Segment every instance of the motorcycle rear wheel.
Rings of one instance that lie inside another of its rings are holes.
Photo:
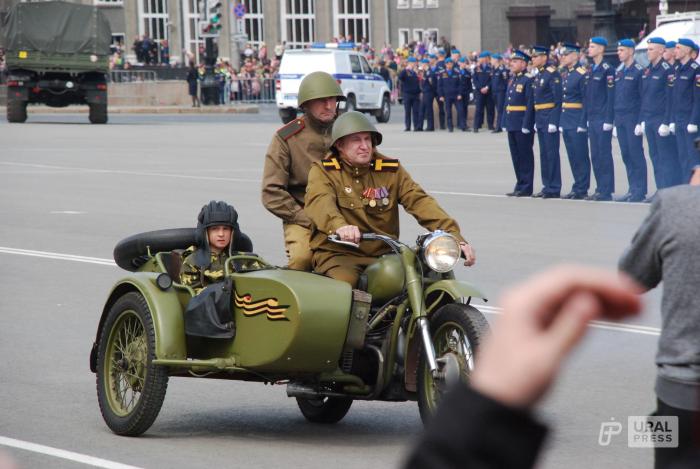
[[[418,405],[422,421],[425,425],[434,414],[439,403],[441,396],[451,382],[449,378],[457,373],[463,382],[468,383],[470,374],[474,367],[474,359],[478,348],[485,335],[489,332],[489,325],[481,312],[472,306],[456,303],[452,303],[443,306],[430,317],[429,322],[432,340],[442,377],[435,379],[432,375],[425,358],[425,354],[421,346],[417,375]]]

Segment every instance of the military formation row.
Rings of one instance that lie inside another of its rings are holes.
[[[700,67],[695,61],[699,46],[689,39],[679,39],[677,43],[655,37],[648,40],[649,65],[645,67],[634,61],[634,42],[626,39],[618,42],[616,51],[621,63],[616,69],[603,60],[608,41],[601,37],[593,37],[588,48],[589,67],[580,66],[580,50],[578,46],[567,44],[562,55],[560,68],[547,64],[548,48],[534,46],[530,55],[518,50],[511,59],[510,65],[512,76],[508,84],[502,126],[508,133],[508,140],[517,182],[510,196],[529,196],[559,199],[561,190],[560,149],[560,134],[564,140],[574,180],[573,189],[563,198],[612,201],[615,190],[612,138],[617,137],[629,185],[628,191],[613,200],[625,202],[648,202],[647,171],[643,142],[646,135],[656,188],[660,189],[688,182],[692,171],[700,164],[700,157],[694,146],[700,122]],[[533,148],[535,132],[538,138],[543,188],[533,196],[534,157]],[[595,193],[589,195],[591,167],[596,181]],[[532,72],[526,73],[529,62],[534,66]]]

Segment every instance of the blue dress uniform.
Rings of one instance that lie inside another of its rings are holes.
[[[516,184],[513,192],[506,195],[513,196],[531,196],[533,191],[534,163],[533,145],[534,141],[533,116],[534,112],[532,78],[521,72],[511,78],[507,89],[506,106],[503,125],[508,133],[508,139],[511,156],[516,178]],[[512,60],[522,60],[529,61],[529,57],[521,51],[515,51]],[[528,133],[524,133],[523,129],[528,130]]]
[[[550,65],[541,67],[538,74],[533,78],[533,90],[535,121],[540,151],[540,161],[543,190],[535,196],[546,198],[557,198],[561,194],[560,145],[559,127],[562,98],[562,88],[560,74],[555,66]],[[549,49],[541,47],[533,47],[534,52],[540,54],[547,54]]]
[[[476,109],[475,108],[474,130],[477,131],[481,128],[484,118],[484,111],[487,115],[487,125],[490,130],[493,130],[493,115],[494,107],[492,97],[491,82],[492,68],[486,64],[476,66],[472,79],[473,83]],[[478,56],[481,58],[486,57],[490,57],[489,51],[484,51]],[[488,92],[484,94],[480,93],[483,87],[489,87]]]
[[[493,95],[493,100],[495,107],[495,131],[497,132],[501,131],[503,124],[503,114],[505,106],[505,99],[509,76],[510,74],[508,69],[503,65],[501,65],[493,70],[491,81],[491,88]],[[500,54],[494,54],[493,58],[501,59]]]
[[[412,117],[414,130],[422,130],[422,122],[419,122],[420,88],[420,80],[416,70],[404,69],[399,74],[398,78],[402,86],[402,94],[405,113],[405,130],[411,130],[411,119]],[[416,57],[408,57],[408,63],[417,63]]]
[[[422,95],[421,100],[420,124],[421,129],[424,123],[427,119],[425,130],[430,131],[434,131],[434,115],[433,102],[437,95],[437,73],[435,68],[429,68],[423,71],[421,82],[421,89]],[[420,63],[425,64],[429,63],[429,60],[423,59]]]
[[[461,126],[462,130],[468,131],[470,130],[467,124],[468,120],[468,112],[470,97],[473,89],[472,86],[472,74],[469,68],[460,68],[461,86],[461,95],[462,99],[460,101],[463,108],[463,114],[464,120]],[[466,59],[462,56],[458,62],[466,64]]]
[[[635,135],[635,127],[641,124],[640,114],[641,104],[643,67],[634,61],[630,65],[620,64],[616,71],[615,78],[614,120],[617,132],[617,137],[626,171],[630,190],[618,201],[641,202],[646,198],[647,188],[647,170],[643,147],[643,135]],[[634,50],[634,42],[628,39],[618,41],[618,46]]]
[[[560,122],[569,162],[572,171],[574,182],[571,192],[563,197],[567,199],[582,199],[587,196],[590,185],[590,179],[591,165],[588,148],[588,142],[586,118],[584,108],[587,69],[581,66],[575,65],[562,71],[562,107]],[[565,44],[565,53],[579,53],[580,48],[572,44]]]
[[[596,192],[588,199],[595,200],[612,200],[612,194],[615,190],[614,183],[614,171],[612,153],[612,130],[603,130],[606,124],[611,126],[613,122],[615,82],[615,71],[609,64],[602,62],[598,64],[592,64],[588,72],[584,108],[588,124],[588,130],[592,165],[597,184]],[[607,47],[607,42],[604,38],[594,37],[590,41]]]
[[[443,130],[446,128],[445,123],[445,118],[444,103],[439,100],[439,96],[437,90],[437,78],[435,84],[435,99],[437,100],[438,112],[438,118],[440,129]],[[445,53],[444,49],[439,49],[440,58],[436,63],[435,71],[438,76],[445,68],[444,62],[445,58]],[[435,55],[429,55],[429,58],[435,58]]]
[[[700,66],[691,58],[684,64],[679,63],[675,76],[672,94],[672,120],[675,125],[675,132],[681,169],[682,183],[688,182],[693,167],[700,164],[700,159],[694,145],[694,140],[699,136],[698,132],[689,133],[687,129],[688,125],[700,125]],[[678,45],[683,45],[697,49],[697,45],[689,39],[682,38],[678,41]]]
[[[458,125],[464,125],[463,107],[458,103],[461,98],[461,77],[458,70],[453,68],[443,70],[440,75],[438,82],[438,93],[440,97],[444,98],[446,120],[448,131],[452,132],[454,128],[452,113],[453,105],[457,110],[457,117]],[[452,63],[452,59],[448,58],[444,61],[447,63]]]
[[[654,176],[657,189],[667,188],[681,183],[681,169],[674,135],[660,136],[659,129],[662,125],[667,126],[671,123],[671,105],[675,71],[672,66],[660,59],[656,65],[650,63],[645,69],[642,79],[642,100],[640,114],[640,119],[644,124],[650,158],[653,166]],[[665,45],[663,38],[653,37],[646,42]]]

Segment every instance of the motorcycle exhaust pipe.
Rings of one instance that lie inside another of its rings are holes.
[[[297,383],[288,383],[286,391],[288,397],[296,397],[308,399],[317,399],[323,397],[317,390],[312,387]]]

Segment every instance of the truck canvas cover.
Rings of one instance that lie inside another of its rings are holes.
[[[7,50],[7,65],[33,69],[63,69],[106,70],[111,40],[111,30],[107,20],[97,7],[59,1],[57,2],[27,3],[17,4],[10,12],[2,26],[1,42]]]

